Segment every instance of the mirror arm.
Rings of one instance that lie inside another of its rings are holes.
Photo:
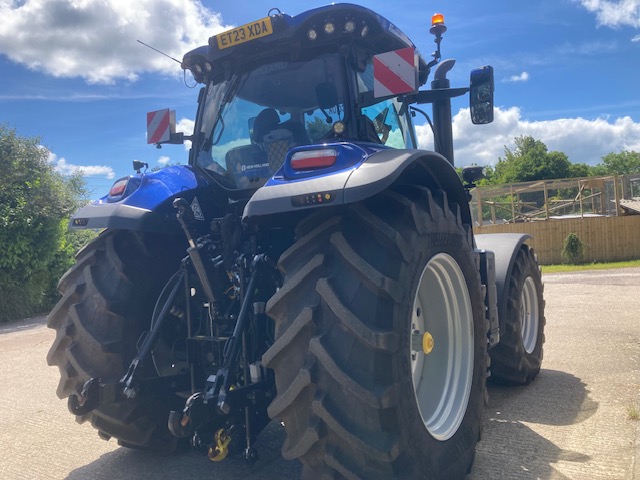
[[[175,133],[171,133],[168,141],[156,143],[156,148],[161,149],[163,144],[175,144],[177,145],[184,144],[185,141],[193,141],[195,137],[194,135],[186,135],[182,132]]]

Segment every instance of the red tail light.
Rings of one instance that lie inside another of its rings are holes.
[[[337,151],[334,149],[322,149],[320,150],[314,150],[300,151],[293,154],[291,158],[291,167],[296,170],[299,170],[328,167],[334,165],[337,158]]]
[[[124,192],[126,188],[129,179],[127,178],[123,178],[116,181],[111,188],[109,192],[109,197],[114,197],[121,196]]]

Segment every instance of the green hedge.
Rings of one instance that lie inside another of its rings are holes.
[[[69,177],[58,174],[49,160],[50,152],[42,147],[39,138],[20,137],[13,129],[0,125],[0,322],[22,318],[46,311],[57,299],[54,287],[58,277],[73,263],[74,249],[93,233],[79,235],[66,232],[69,215],[78,208],[85,195],[84,182],[80,174]]]

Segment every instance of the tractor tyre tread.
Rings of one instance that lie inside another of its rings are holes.
[[[104,382],[117,382],[124,374],[137,349],[136,343],[141,333],[148,328],[148,322],[159,290],[171,271],[175,269],[179,258],[171,245],[180,242],[145,240],[139,233],[113,230],[103,233],[79,252],[76,262],[57,284],[62,297],[48,316],[47,326],[56,331],[56,337],[47,355],[48,364],[59,368],[61,378],[57,390],[58,397],[62,399],[79,393],[87,379],[98,377]],[[116,438],[121,445],[164,452],[174,450],[176,443],[166,428],[166,418],[172,401],[169,396],[157,395],[153,398],[146,397],[103,403],[91,412],[75,418],[79,423],[90,422],[103,439]]]
[[[287,436],[281,452],[286,459],[299,459],[303,465],[303,478],[385,479],[390,478],[462,478],[471,466],[480,431],[485,394],[486,342],[479,341],[482,357],[481,378],[474,380],[477,401],[472,402],[468,414],[472,434],[456,441],[456,460],[453,466],[440,467],[440,473],[435,477],[411,464],[416,452],[407,453],[412,437],[401,430],[397,422],[408,425],[422,420],[403,412],[404,396],[413,395],[410,379],[399,378],[400,351],[406,346],[400,322],[389,319],[413,294],[402,282],[415,259],[416,245],[426,241],[435,249],[439,243],[456,242],[471,266],[473,262],[467,231],[462,224],[457,206],[449,204],[445,193],[412,186],[387,191],[369,200],[342,209],[329,216],[322,211],[303,220],[296,229],[297,241],[281,256],[278,265],[284,279],[283,287],[267,302],[267,314],[275,320],[276,340],[263,357],[263,364],[275,371],[277,395],[269,408],[269,416],[283,420]],[[478,286],[476,312],[482,311],[478,272],[473,269],[471,282]]]

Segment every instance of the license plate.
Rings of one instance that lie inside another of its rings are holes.
[[[273,34],[273,31],[270,16],[216,35],[217,44],[219,49],[224,49],[259,38]]]

